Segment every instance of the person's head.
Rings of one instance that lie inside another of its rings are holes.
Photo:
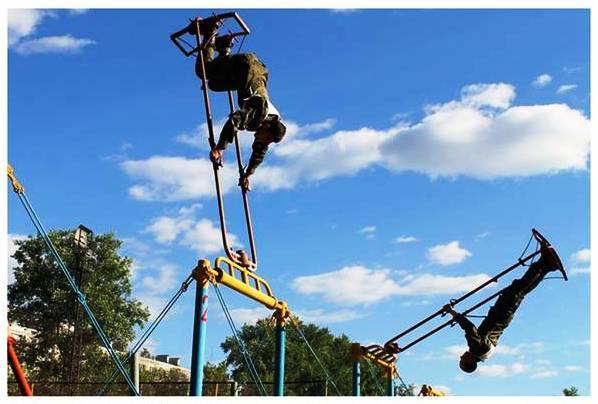
[[[269,119],[260,125],[260,127],[256,130],[255,135],[256,139],[261,142],[270,143],[279,143],[284,137],[286,133],[286,126],[278,119]]]
[[[461,355],[459,365],[462,371],[467,372],[465,373],[470,373],[474,372],[477,368],[478,359],[469,351],[466,351]]]

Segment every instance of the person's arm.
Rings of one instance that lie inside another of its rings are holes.
[[[460,313],[455,311],[450,305],[445,306],[445,311],[451,314],[456,323],[465,331],[465,337],[467,341],[469,347],[475,346],[479,346],[481,343],[481,339],[476,326],[469,320],[465,316]]]
[[[253,174],[258,166],[262,163],[268,150],[269,144],[264,142],[254,141],[252,148],[252,153],[246,170],[245,171],[245,176],[247,177]]]

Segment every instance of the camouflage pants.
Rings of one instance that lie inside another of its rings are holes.
[[[496,302],[490,309],[487,315],[478,328],[479,336],[487,336],[493,345],[496,346],[499,338],[512,320],[516,311],[526,295],[534,289],[543,279],[546,273],[542,269],[540,263],[536,262],[531,264],[525,274],[520,278],[513,281],[499,296]]]
[[[217,145],[218,149],[223,149],[234,140],[235,133],[240,130],[256,131],[267,116],[269,99],[267,87],[268,77],[268,71],[265,65],[253,53],[224,56],[220,56],[212,60],[213,52],[208,55],[207,73],[209,78],[208,83],[209,88],[214,91],[237,91],[237,96],[239,109],[230,115],[223,128]]]

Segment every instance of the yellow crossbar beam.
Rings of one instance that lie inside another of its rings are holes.
[[[256,275],[250,271],[225,257],[218,257],[215,262],[215,266],[213,269],[208,260],[200,260],[194,274],[196,279],[201,282],[208,281],[224,285],[245,296],[250,298],[262,304],[266,307],[281,313],[285,319],[289,314],[286,302],[280,301],[274,296],[268,283],[262,278]]]

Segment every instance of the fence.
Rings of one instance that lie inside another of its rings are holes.
[[[34,396],[67,396],[71,395],[84,396],[95,396],[105,383],[104,381],[82,382],[74,383],[63,381],[29,381]],[[255,396],[260,394],[252,383],[239,383],[232,381],[203,381],[203,396]],[[151,381],[139,383],[141,396],[188,396],[190,381]],[[284,385],[320,385],[318,389],[305,388],[306,394],[328,396],[328,382],[324,380],[310,380],[308,381],[287,381]],[[128,396],[129,392],[127,384],[123,382],[115,382],[105,395],[112,396]],[[20,396],[16,382],[8,380],[8,396]],[[272,395],[273,382],[263,382],[267,392]]]

